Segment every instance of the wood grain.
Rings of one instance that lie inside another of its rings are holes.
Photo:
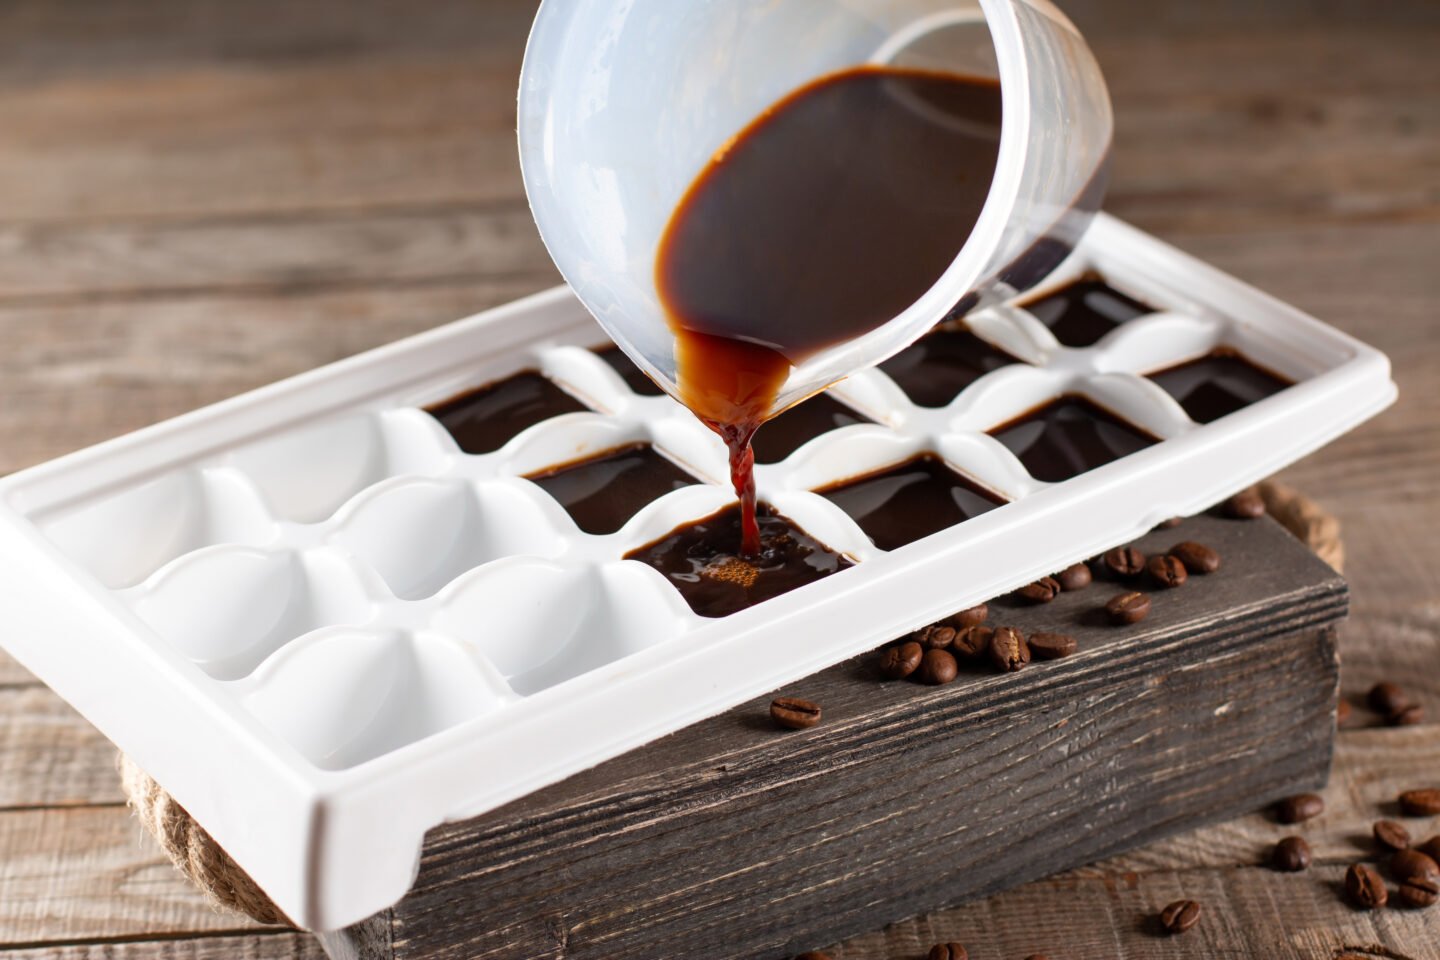
[[[348,213],[233,217],[222,220],[45,224],[0,222],[0,303],[52,303],[118,297],[161,297],[200,293],[260,292],[287,294],[344,288],[533,277],[538,285],[560,282],[524,204],[506,203],[465,208],[456,205]]]
[[[134,941],[98,942],[66,945],[49,944],[0,949],[0,956],[8,960],[325,960],[325,956],[315,938],[303,933],[287,932],[254,931],[246,934]]]
[[[782,957],[831,930],[863,930],[913,911],[988,893],[1316,785],[1328,772],[1337,663],[1328,625],[1344,611],[1344,583],[1278,526],[1201,517],[1138,541],[1147,552],[1186,538],[1213,544],[1227,559],[1222,570],[1183,590],[1156,596],[1153,618],[1127,631],[1095,623],[1094,613],[1116,587],[1098,584],[1037,609],[997,600],[991,618],[1023,630],[1062,629],[1076,634],[1081,653],[1007,676],[978,670],[943,688],[877,683],[870,657],[848,662],[786,688],[824,705],[825,723],[803,734],[779,735],[765,718],[767,696],[495,812],[431,832],[414,888],[390,913],[394,945],[374,958],[640,958],[678,954],[698,958]]]
[[[178,874],[123,806],[0,811],[0,923],[4,943],[59,943],[92,939],[108,939],[256,929],[256,924],[244,918],[219,913],[208,906],[199,892]]]
[[[1095,876],[1062,876],[1036,882],[1011,893],[906,921],[828,949],[837,960],[884,957],[920,960],[935,942],[960,942],[977,958],[1022,958],[1042,951],[1058,960],[1206,960],[1242,957],[1269,960],[1314,960],[1348,954],[1392,960],[1436,960],[1440,953],[1433,935],[1434,921],[1427,913],[1392,909],[1370,913],[1351,908],[1341,897],[1344,867],[1326,864],[1298,876],[1265,870],[1173,871],[1143,875],[1118,873]],[[1156,927],[1155,916],[1166,904],[1181,898],[1197,899],[1204,906],[1200,924],[1181,936],[1163,936]]]
[[[123,803],[115,768],[115,752],[112,744],[46,687],[29,686],[8,688],[0,687],[0,716],[6,720],[0,727],[0,809],[10,808]]]
[[[352,354],[549,286],[549,277],[517,278],[286,295],[277,293],[149,300],[142,304],[118,302],[0,309],[0,380],[5,383],[5,403],[0,408],[0,432],[13,439],[0,448],[0,472],[8,472]]]
[[[302,4],[260,0],[11,0],[0,9],[0,388],[0,472],[9,471],[546,285],[553,275],[526,227],[513,147],[513,78],[535,0],[310,0]],[[1400,677],[1440,719],[1440,557],[1432,537],[1440,518],[1440,342],[1435,335],[1440,239],[1440,7],[1426,2],[1066,0],[1061,4],[1090,39],[1110,83],[1118,125],[1111,210],[1389,352],[1402,393],[1395,409],[1286,472],[1286,476],[1344,522],[1354,614],[1341,632],[1344,689],[1355,700],[1376,679]],[[1440,914],[1356,914],[1323,890],[1346,856],[1361,854],[1373,802],[1435,764],[1434,728],[1342,730],[1326,816],[1305,830],[1327,862],[1319,875],[1283,878],[1250,865],[1280,828],[1257,814],[1194,832],[1052,884],[1042,882],[844,943],[841,960],[913,960],[943,934],[968,941],[976,958],[1022,957],[1043,948],[1058,960],[1127,957],[1332,957],[1343,948],[1369,947],[1368,956],[1436,960]],[[104,744],[10,659],[0,656],[0,807],[0,845],[0,863],[16,863],[1,886],[0,953],[32,960],[319,957],[312,939],[300,935],[213,936],[214,914],[170,877],[118,807],[70,807],[115,802]],[[1139,930],[1139,919],[1173,893],[1198,890],[1213,908],[1201,930],[1170,942]],[[154,881],[174,895],[136,896],[131,885]],[[1063,935],[1034,945],[1034,931]]]

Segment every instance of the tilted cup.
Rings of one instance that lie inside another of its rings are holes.
[[[859,337],[833,345],[793,366],[769,414],[774,414],[854,372],[891,356],[946,318],[992,298],[1011,295],[1037,284],[1074,247],[1104,196],[1113,123],[1109,99],[1099,68],[1079,32],[1046,0],[543,0],[531,32],[521,76],[518,109],[520,159],[527,195],[542,238],[566,281],[620,347],[670,394],[677,395],[674,335],[656,288],[656,258],[662,234],[683,194],[721,146],[777,100],[819,77],[864,64],[886,64],[1000,79],[1002,118],[997,166],[985,204],[970,237],[941,276],[898,315]]]

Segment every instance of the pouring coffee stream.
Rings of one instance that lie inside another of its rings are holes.
[[[883,326],[938,280],[971,233],[985,203],[995,169],[1001,130],[1001,99],[998,81],[939,72],[869,65],[833,73],[805,85],[769,108],[719,150],[683,196],[662,235],[656,260],[656,285],[674,335],[678,398],[727,443],[732,480],[742,505],[742,554],[755,557],[762,549],[756,516],[751,437],[771,416],[792,367],[820,351]]]

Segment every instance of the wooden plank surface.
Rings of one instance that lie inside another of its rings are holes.
[[[632,960],[681,954],[700,960],[786,956],[834,930],[860,931],[914,912],[1053,873],[1200,822],[1320,784],[1329,766],[1337,662],[1328,625],[1345,609],[1344,582],[1277,524],[1199,517],[1136,541],[1149,554],[1187,538],[1210,544],[1227,559],[1219,573],[1156,597],[1151,618],[1123,631],[1091,616],[1115,587],[1102,583],[1034,608],[1007,598],[992,603],[991,619],[1023,631],[1065,630],[1079,642],[1076,655],[1009,675],[967,666],[955,683],[939,687],[877,682],[872,656],[856,658],[789,685],[782,692],[823,703],[826,720],[812,731],[777,736],[763,696],[486,815],[436,829],[428,835],[414,887],[393,910],[394,960],[537,960],[563,957]]]
[[[237,4],[216,0],[13,0],[0,6],[0,349],[0,471],[9,471],[547,285],[554,276],[527,225],[513,151],[513,81],[533,0],[323,0]],[[1403,678],[1440,717],[1440,483],[1440,337],[1436,337],[1440,241],[1440,9],[1430,2],[1070,0],[1062,4],[1092,41],[1111,85],[1118,122],[1112,211],[1389,351],[1403,395],[1393,410],[1287,472],[1288,479],[1335,511],[1345,525],[1354,617],[1341,634],[1345,689],[1353,698],[1378,678]],[[836,952],[847,960],[909,960],[942,936],[968,941],[975,957],[1022,957],[1043,947],[1056,958],[1333,956],[1343,947],[1414,960],[1440,958],[1436,917],[1390,910],[1376,918],[1348,910],[1318,876],[1280,877],[1253,865],[1280,829],[1259,815],[1202,830],[1097,867],[859,938]],[[0,953],[27,959],[319,957],[310,938],[286,933],[238,937],[171,876],[116,802],[108,752],[86,725],[9,660],[0,659],[0,864]],[[1306,828],[1332,880],[1375,814],[1371,805],[1440,765],[1435,727],[1343,730],[1325,818]],[[1171,942],[1136,929],[1141,916],[1179,892],[1205,899],[1221,922]]]

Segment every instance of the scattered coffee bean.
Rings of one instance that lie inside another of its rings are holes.
[[[925,650],[919,643],[911,641],[892,646],[881,655],[880,671],[887,679],[898,680],[910,676],[919,667]]]
[[[1276,819],[1283,824],[1295,824],[1309,820],[1324,812],[1324,801],[1320,796],[1312,793],[1297,795],[1283,799],[1276,805],[1275,812]]]
[[[1402,811],[1406,816],[1417,817],[1427,817],[1440,815],[1440,789],[1427,788],[1405,791],[1399,797],[1399,801]]]
[[[1183,585],[1187,578],[1187,569],[1181,561],[1171,556],[1154,556],[1149,559],[1146,566],[1146,573],[1150,582],[1162,588],[1174,588]]]
[[[975,625],[958,630],[951,647],[957,655],[969,658],[977,658],[988,652],[994,630],[990,626],[980,625]]]
[[[1033,604],[1051,603],[1062,590],[1060,583],[1053,577],[1044,577],[1019,589],[1016,594],[1022,599]]]
[[[1102,558],[1103,565],[1107,573],[1118,579],[1127,579],[1137,576],[1143,571],[1146,561],[1146,556],[1134,547],[1118,547],[1105,553]]]
[[[1405,906],[1418,909],[1431,907],[1440,901],[1440,879],[1428,877],[1413,877],[1400,883],[1398,890],[1398,898]]]
[[[1372,710],[1387,716],[1398,712],[1412,705],[1412,701],[1406,692],[1398,685],[1390,682],[1380,682],[1373,686],[1367,694],[1367,701]]]
[[[1375,840],[1383,847],[1393,851],[1407,850],[1411,844],[1410,834],[1404,826],[1394,821],[1386,820],[1381,820],[1374,823],[1372,830]]]
[[[1175,901],[1164,908],[1160,916],[1161,925],[1166,933],[1172,935],[1183,933],[1194,927],[1199,920],[1201,911],[1201,905],[1193,900],[1184,899]]]
[[[951,942],[952,943],[936,943],[929,951],[927,960],[968,960],[968,953],[963,945]]]
[[[1083,562],[1079,562],[1072,565],[1055,575],[1055,579],[1059,582],[1062,590],[1069,592],[1083,589],[1092,582],[1093,576],[1089,566]]]
[[[1236,494],[1224,502],[1223,511],[1226,516],[1236,519],[1254,519],[1264,516],[1266,512],[1265,503],[1258,490],[1253,487]]]
[[[1272,853],[1271,862],[1275,869],[1286,872],[1298,872],[1306,870],[1312,862],[1312,851],[1307,841],[1298,836],[1291,836],[1283,839],[1277,843]]]
[[[1342,698],[1337,702],[1336,713],[1336,722],[1337,726],[1345,724],[1350,718],[1352,711],[1349,701]]]
[[[1137,623],[1147,616],[1151,608],[1151,601],[1145,594],[1137,592],[1128,592],[1114,596],[1106,603],[1105,610],[1111,622],[1117,625],[1125,625]]]
[[[1169,555],[1179,560],[1185,567],[1188,573],[1194,575],[1204,575],[1217,571],[1222,563],[1219,553],[1206,545],[1191,541],[1185,541],[1176,544],[1168,550]]]
[[[1172,517],[1162,521],[1156,525],[1155,530],[1165,530],[1172,529],[1179,526],[1183,521],[1184,517]]]
[[[1440,836],[1435,836],[1421,844],[1417,845],[1416,849],[1440,863]]]
[[[1356,905],[1367,910],[1383,907],[1388,899],[1388,892],[1380,875],[1368,865],[1362,863],[1353,865],[1348,869],[1345,878],[1345,887],[1347,894]]]
[[[815,726],[821,720],[821,709],[819,705],[806,700],[790,697],[781,697],[773,700],[770,706],[770,714],[775,723],[783,728],[799,730]]]
[[[832,955],[817,951],[810,951],[797,956],[794,960],[833,960]]]
[[[1029,635],[1027,642],[1033,658],[1040,660],[1053,660],[1072,655],[1079,647],[1074,637],[1067,634],[1048,632],[1037,632]]]
[[[988,605],[982,603],[957,613],[948,618],[949,623],[958,631],[964,628],[981,624],[988,618]]]
[[[932,649],[925,652],[917,675],[921,682],[932,685],[940,685],[947,684],[955,679],[959,670],[954,656],[946,650]]]
[[[1392,726],[1403,726],[1418,725],[1424,721],[1424,708],[1418,704],[1413,704],[1405,708],[1389,715],[1386,721]]]
[[[1001,626],[995,629],[990,644],[990,661],[999,669],[1007,672],[1018,671],[1031,662],[1031,652],[1023,634],[1014,628]]]
[[[1416,850],[1410,849],[1403,849],[1394,853],[1389,864],[1391,874],[1398,882],[1417,877],[1431,877],[1440,878],[1440,866],[1428,856]]]
[[[949,647],[954,638],[956,632],[953,627],[938,624],[934,624],[921,629],[914,638],[926,649],[945,649]]]

